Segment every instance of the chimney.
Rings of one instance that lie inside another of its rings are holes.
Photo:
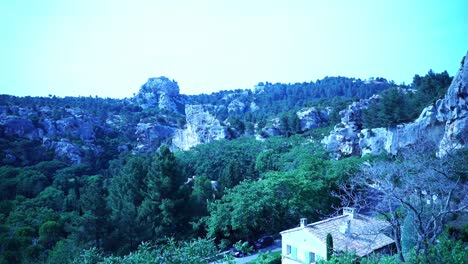
[[[351,220],[348,219],[346,225],[347,223],[346,231],[346,235],[349,236],[351,235]]]
[[[346,220],[346,224],[341,225],[339,228],[339,232],[344,235],[350,237],[351,235],[351,221],[352,220],[348,219]]]
[[[300,227],[305,227],[307,224],[307,218],[301,218],[300,221]]]
[[[343,210],[343,215],[347,215],[348,217],[348,219],[355,219],[356,215],[356,209],[352,207],[344,207]]]

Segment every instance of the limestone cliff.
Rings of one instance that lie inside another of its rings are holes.
[[[214,112],[213,106],[207,105],[186,105],[185,109],[186,121],[186,127],[183,129],[178,129],[176,130],[172,139],[172,146],[174,149],[187,150],[201,143],[212,142],[210,141],[228,138],[227,130],[225,126],[222,126],[220,122],[211,112]]]
[[[322,141],[326,148],[334,153],[335,157],[339,158],[345,156],[355,155],[376,154],[380,153],[384,151],[388,153],[395,154],[402,148],[427,140],[438,143],[438,155],[443,155],[455,149],[466,147],[468,135],[468,114],[467,107],[468,85],[468,56],[465,56],[460,69],[454,78],[444,98],[437,100],[436,103],[425,108],[420,115],[414,122],[400,125],[392,128],[384,128],[362,129],[362,121],[361,110],[367,107],[370,101],[378,98],[373,98],[354,103],[341,113],[342,118],[340,124],[336,125],[334,130],[326,137]]]

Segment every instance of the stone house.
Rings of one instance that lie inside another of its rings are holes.
[[[282,237],[282,263],[306,264],[315,263],[319,260],[326,258],[326,239],[328,232],[332,235],[334,247],[334,252],[347,251],[353,252],[358,256],[362,257],[368,255],[373,252],[391,250],[394,244],[394,240],[385,234],[389,231],[390,225],[385,221],[356,213],[354,208],[344,207],[342,215],[310,224],[308,224],[305,218],[301,219],[299,227],[283,231],[280,233]]]

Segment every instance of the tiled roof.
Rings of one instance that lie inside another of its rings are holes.
[[[389,224],[385,221],[359,214],[356,214],[354,218],[344,215],[339,216],[310,224],[303,228],[295,228],[284,232],[304,230],[316,237],[326,245],[326,235],[330,233],[333,238],[334,250],[353,251],[359,256],[364,256],[376,250],[391,244],[395,241],[381,232],[385,229],[389,228]],[[341,232],[346,229],[348,219],[350,222],[350,233]]]

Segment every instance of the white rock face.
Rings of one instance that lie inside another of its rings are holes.
[[[440,142],[438,155],[442,156],[454,149],[465,148],[468,140],[468,111],[467,107],[468,93],[468,52],[467,54],[462,62],[462,66],[454,78],[448,91],[437,110],[438,116],[441,119],[445,117],[445,132],[441,141]]]
[[[327,125],[328,125],[329,117],[329,111],[325,110],[318,110],[313,107],[309,107],[311,108],[303,109],[301,110],[296,113],[300,121],[301,130],[304,131],[309,129],[321,127]]]
[[[185,129],[177,129],[174,133],[172,141],[172,146],[174,149],[187,150],[201,143],[205,143],[220,139],[224,139],[228,137],[226,127],[220,125],[220,121],[209,112],[214,107],[207,105],[186,105],[185,111],[187,124]]]
[[[355,103],[339,114],[342,116],[342,123],[337,125],[330,135],[324,138],[322,142],[328,150],[334,152],[337,158],[345,156],[356,155],[377,154],[383,151],[393,154],[397,153],[399,149],[427,140],[439,143],[437,155],[442,156],[454,150],[466,147],[468,136],[468,112],[467,108],[468,88],[468,53],[464,59],[461,67],[457,74],[454,78],[444,98],[439,100],[433,105],[426,107],[415,121],[411,123],[400,125],[394,128],[389,128],[359,129],[362,124],[361,114],[361,110],[367,107],[369,102],[367,104]]]

